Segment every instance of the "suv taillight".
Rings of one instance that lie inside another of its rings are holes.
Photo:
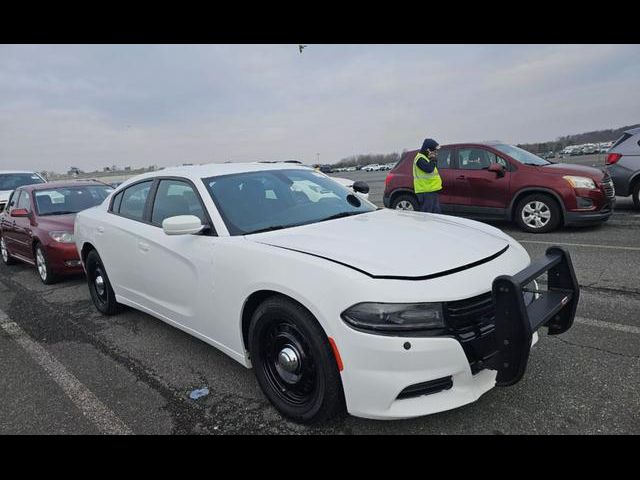
[[[610,165],[614,164],[619,161],[622,156],[621,154],[617,153],[611,153],[607,156],[605,164]]]
[[[385,181],[385,187],[388,186],[388,185],[392,179],[394,175],[393,173],[390,173],[386,176]]]

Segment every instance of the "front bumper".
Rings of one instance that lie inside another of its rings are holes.
[[[356,416],[377,419],[397,419],[415,417],[451,409],[473,402],[496,385],[505,386],[517,383],[524,375],[531,346],[538,340],[537,331],[541,326],[547,326],[550,334],[559,334],[571,327],[579,297],[579,289],[568,252],[558,247],[551,247],[544,256],[516,275],[496,277],[493,284],[492,296],[495,312],[490,329],[485,323],[474,326],[476,338],[465,342],[459,333],[438,337],[392,337],[369,334],[349,329],[342,340],[349,347],[340,350],[345,367],[342,373],[348,412]],[[529,305],[525,306],[524,287],[546,272],[548,289]]]
[[[608,220],[612,214],[615,204],[615,199],[613,199],[599,211],[593,212],[575,212],[567,211],[565,214],[565,226],[589,225],[604,222]]]
[[[52,269],[56,274],[63,275],[70,275],[84,272],[75,243],[71,244],[56,243],[55,245],[49,245],[47,248],[47,255]]]

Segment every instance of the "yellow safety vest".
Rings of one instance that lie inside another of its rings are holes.
[[[414,188],[415,193],[425,193],[438,191],[442,189],[442,181],[437,169],[435,166],[432,173],[425,172],[419,168],[417,164],[420,158],[423,158],[427,161],[429,161],[428,157],[421,153],[418,153],[414,159],[413,166]]]

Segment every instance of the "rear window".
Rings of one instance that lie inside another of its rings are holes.
[[[613,145],[610,149],[611,150],[619,145],[625,141],[632,136],[632,135],[628,133],[624,133]]]

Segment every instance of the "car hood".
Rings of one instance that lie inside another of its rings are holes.
[[[463,224],[452,217],[383,209],[374,212],[277,231],[245,236],[248,240],[316,256],[339,263],[377,278],[426,279],[453,273],[493,259],[506,251],[509,243],[505,238],[476,227]]]
[[[585,176],[593,179],[599,181],[601,180],[604,174],[602,170],[594,167],[562,163],[552,164],[539,167],[543,172],[557,174],[568,175]]]
[[[67,214],[65,215],[53,215],[49,216],[39,217],[38,222],[39,228],[50,231],[65,231],[74,232],[74,223],[76,214]]]
[[[7,202],[13,190],[7,190],[5,191],[0,191],[0,202]]]

